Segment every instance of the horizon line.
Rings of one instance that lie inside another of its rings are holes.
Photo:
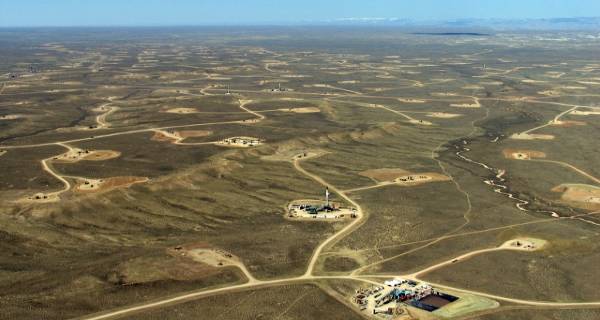
[[[555,16],[557,17],[537,18],[483,18],[469,17],[445,19],[419,19],[388,17],[351,17],[337,18],[328,20],[306,21],[273,21],[234,23],[236,22],[200,23],[178,24],[164,23],[166,24],[73,24],[39,25],[0,25],[0,29],[19,28],[83,28],[87,27],[94,28],[144,28],[167,27],[269,27],[328,26],[362,26],[411,27],[440,26],[445,23],[459,21],[469,20],[481,22],[502,21],[521,21],[526,20],[537,21],[541,21],[561,19],[600,19],[600,16]],[[479,27],[475,25],[465,27]],[[401,24],[403,22],[409,24]]]

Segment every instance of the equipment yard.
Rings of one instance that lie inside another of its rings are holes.
[[[287,217],[291,219],[314,219],[318,220],[325,219],[325,220],[332,219],[334,220],[339,219],[346,219],[350,218],[355,219],[357,218],[357,212],[356,208],[342,206],[342,204],[327,200],[323,201],[315,200],[295,200],[290,203],[287,208]]]
[[[406,305],[430,312],[435,311],[443,307],[460,299],[460,298],[437,290],[427,283],[396,278],[395,279],[384,281],[384,286],[373,286],[365,289],[361,288],[357,290],[353,300],[364,313],[377,316],[384,319],[393,316],[403,315]]]
[[[243,148],[259,146],[259,145],[263,144],[264,141],[258,138],[250,137],[230,137],[216,142],[217,145],[231,147],[243,147]]]

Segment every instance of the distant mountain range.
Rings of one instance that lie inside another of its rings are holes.
[[[324,24],[341,25],[368,25],[417,27],[422,26],[456,28],[490,28],[496,30],[600,30],[600,17],[551,18],[547,19],[467,19],[445,20],[416,20],[396,18],[360,17],[350,17],[328,21]]]

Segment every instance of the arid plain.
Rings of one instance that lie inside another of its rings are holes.
[[[414,34],[394,29],[300,28],[233,30],[213,28],[142,29],[2,30],[0,36],[0,155],[0,319],[532,319],[600,319],[600,156],[598,140],[600,132],[600,40],[585,33]]]

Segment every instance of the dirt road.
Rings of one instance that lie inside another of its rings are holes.
[[[328,183],[320,177],[314,174],[308,172],[300,166],[301,159],[294,159],[294,168],[298,171],[316,181],[322,185],[328,188],[356,208],[356,212],[357,218],[351,223],[347,225],[336,233],[322,242],[314,251],[309,262],[306,273],[305,272],[304,277],[312,276],[317,261],[323,249],[328,245],[336,240],[353,231],[363,222],[364,217],[364,213],[360,205],[345,194],[336,187]]]
[[[319,176],[306,171],[300,164],[301,160],[295,158],[293,164],[295,169],[333,191],[357,208],[358,218],[354,221],[322,242],[313,252],[306,271],[302,276],[290,278],[263,281],[254,278],[241,262],[238,266],[250,281],[246,283],[216,289],[202,290],[143,304],[105,313],[78,318],[88,320],[96,320],[116,318],[144,310],[165,306],[176,303],[227,292],[288,284],[308,282],[316,280],[329,279],[354,280],[376,285],[382,285],[381,283],[371,280],[373,278],[391,278],[395,275],[370,275],[322,276],[313,275],[315,266],[324,248],[328,245],[356,229],[365,218],[364,214],[360,205],[334,186],[329,184]],[[492,299],[526,305],[550,307],[600,307],[600,302],[558,302],[536,301],[517,299],[470,290],[457,288],[433,283],[429,283],[436,287],[444,289],[486,297]],[[430,266],[408,276],[416,279],[420,275],[453,263],[481,254],[501,250],[509,250],[505,244],[499,247],[476,250],[446,261]],[[560,219],[546,219],[522,224],[538,223],[548,221],[556,221]],[[452,236],[438,238],[439,241]]]
[[[571,169],[575,171],[581,175],[586,177],[598,184],[600,184],[600,179],[597,178],[578,168],[572,165],[565,162],[553,160],[539,159],[531,159],[526,161],[530,161],[556,164],[570,169]]]
[[[575,106],[571,108],[562,112],[556,116],[552,120],[545,124],[522,132],[520,134],[524,135],[551,125],[559,122],[560,118],[569,113],[579,108],[581,106]]]
[[[296,170],[329,189],[356,208],[357,218],[319,244],[314,250],[311,256],[305,273],[297,277],[269,280],[258,280],[248,271],[243,263],[235,264],[248,279],[247,283],[220,288],[196,291],[121,309],[84,317],[80,319],[94,320],[107,319],[119,317],[144,310],[165,306],[176,303],[222,293],[279,285],[307,282],[326,279],[338,279],[359,281],[372,284],[381,285],[381,284],[368,278],[388,278],[392,275],[377,275],[373,276],[361,275],[331,276],[314,276],[315,267],[325,248],[333,244],[358,228],[367,219],[366,214],[358,203],[350,198],[347,193],[355,190],[341,191],[317,175],[306,171],[301,165],[302,159],[293,159],[293,165]],[[36,147],[40,146],[59,145],[68,148],[68,143],[85,141],[130,134],[172,129],[223,124],[245,123],[243,120],[161,127],[138,129],[112,133],[86,138],[30,145],[1,147],[5,149]],[[551,307],[600,307],[600,302],[556,302],[521,300],[469,290],[451,287],[438,284],[431,284],[440,288],[487,297],[493,299],[527,305]],[[467,259],[476,255],[506,249],[501,247],[496,247],[469,252],[451,260],[445,261],[425,268],[408,276],[416,277],[431,271],[461,260]],[[66,191],[71,188],[70,183],[54,171],[47,163],[51,158],[42,160],[42,165],[46,171],[64,183]],[[245,107],[252,100],[240,100],[240,109],[255,116],[255,121],[265,120],[266,116]],[[400,115],[411,121],[417,120],[401,112],[382,106],[382,108]],[[556,121],[563,115],[579,107],[571,104],[572,108],[558,115],[555,119]],[[294,94],[301,94],[323,96],[332,96],[323,94],[294,92]],[[460,235],[449,235],[432,240],[439,241]],[[578,172],[588,174],[565,163],[556,162],[570,167]],[[509,99],[493,99],[499,101],[513,101]],[[537,102],[542,103],[557,104],[548,102]],[[597,182],[597,178],[589,176]],[[530,222],[530,223],[539,223],[543,221]],[[104,117],[101,122],[106,122]],[[373,188],[378,186],[366,187]],[[382,98],[378,96],[371,97]],[[245,90],[249,92],[255,91]]]

